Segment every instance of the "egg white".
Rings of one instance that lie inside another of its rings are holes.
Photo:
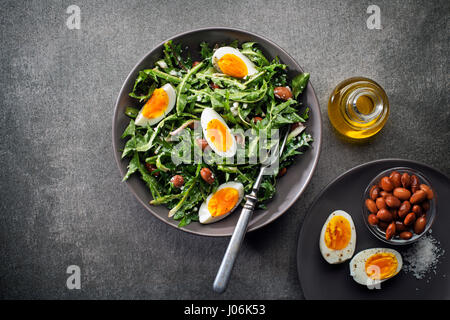
[[[168,83],[161,87],[167,94],[168,96],[168,105],[166,109],[162,115],[158,117],[150,119],[145,117],[142,113],[143,109],[142,107],[138,115],[135,120],[135,124],[141,126],[153,125],[157,123],[163,119],[168,113],[170,113],[175,105],[176,99],[176,92],[174,88],[173,88],[171,84]]]
[[[329,215],[322,228],[319,241],[319,246],[321,253],[323,257],[328,263],[333,264],[337,264],[342,263],[352,257],[355,251],[356,243],[356,231],[354,223],[350,215],[342,210],[336,210]],[[334,250],[328,247],[325,242],[325,234],[329,221],[335,216],[341,216],[348,220],[350,224],[351,230],[351,235],[350,240],[346,247],[340,250]]]
[[[369,286],[376,285],[385,281],[395,276],[402,269],[403,263],[400,253],[395,250],[388,248],[370,248],[372,249],[367,249],[360,252],[355,255],[349,264],[350,270],[350,274],[356,282],[360,284]],[[394,254],[397,260],[398,264],[396,271],[394,275],[388,278],[380,280],[373,279],[368,276],[365,269],[365,264],[369,257],[377,253],[384,253],[382,252]]]
[[[202,113],[200,121],[203,132],[204,137],[208,144],[214,152],[223,157],[229,158],[235,155],[237,150],[237,146],[235,138],[230,129],[224,120],[216,111],[211,108],[205,108]],[[227,129],[229,133],[231,141],[231,144],[226,151],[222,151],[216,148],[216,147],[207,134],[207,126],[209,122],[214,119],[219,120]]]
[[[208,205],[210,200],[215,193],[210,194],[207,198],[202,204],[199,210],[199,222],[203,224],[207,224],[211,223],[216,222],[225,218],[235,210],[242,200],[244,195],[244,187],[242,183],[238,182],[228,182],[219,186],[216,192],[222,189],[227,188],[232,188],[238,191],[239,198],[235,206],[228,212],[220,216],[214,217],[211,214],[208,209]]]
[[[237,49],[232,47],[222,47],[217,49],[214,53],[212,57],[212,62],[214,66],[219,72],[223,73],[220,69],[219,65],[218,64],[219,60],[226,54],[231,54],[236,56],[242,60],[245,64],[247,68],[248,72],[247,76],[250,76],[258,72],[257,71],[255,67],[255,66],[252,61],[251,61],[243,54]]]

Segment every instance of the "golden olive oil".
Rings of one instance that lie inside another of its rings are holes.
[[[331,123],[340,134],[353,139],[363,139],[371,137],[381,130],[387,121],[389,114],[389,104],[387,96],[383,88],[374,81],[363,77],[355,77],[343,81],[336,87],[330,96],[328,104],[328,114]]]

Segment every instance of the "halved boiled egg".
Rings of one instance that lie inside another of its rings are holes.
[[[214,152],[223,157],[232,157],[236,154],[237,147],[235,138],[228,126],[222,117],[215,111],[211,108],[205,108],[202,113],[200,121],[204,136],[209,145]]]
[[[356,230],[352,219],[350,215],[344,211],[340,210],[336,210],[329,215],[322,228],[319,242],[319,246],[322,256],[328,263],[333,264],[341,263],[351,258],[354,253],[356,245]]]
[[[356,254],[350,262],[350,274],[356,282],[362,285],[375,285],[394,277],[401,269],[403,264],[401,254],[395,250],[387,248],[373,248],[364,250]]]
[[[210,194],[207,198],[202,204],[199,210],[199,222],[203,224],[207,224],[211,223],[216,222],[228,216],[239,205],[243,198],[244,194],[244,187],[242,183],[238,182],[228,182],[220,185],[214,193]]]
[[[232,47],[222,47],[217,49],[214,53],[212,57],[212,62],[215,68],[222,73],[236,78],[243,78],[255,74],[257,71],[254,64],[243,54],[237,49]]]
[[[175,104],[176,98],[176,90],[168,83],[160,88],[155,89],[152,95],[140,111],[137,117],[136,116],[135,124],[141,126],[153,125],[157,123],[165,117],[173,108]]]

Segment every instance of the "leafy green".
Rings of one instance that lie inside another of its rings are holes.
[[[129,95],[130,97],[141,100],[140,102],[148,100],[152,94],[158,84],[160,78],[173,84],[177,84],[181,82],[181,79],[177,77],[156,69],[145,69],[147,70],[140,71],[136,80],[132,91]]]
[[[254,63],[257,72],[251,76],[240,79],[224,75],[214,68],[212,62],[213,48],[218,48],[218,44],[200,43],[199,53],[192,56],[201,57],[201,61],[193,66],[189,50],[184,50],[182,45],[167,41],[163,47],[163,54],[153,67],[139,71],[129,96],[135,99],[136,104],[125,109],[125,113],[131,120],[121,136],[125,141],[121,157],[129,159],[124,181],[134,174],[139,175],[149,189],[153,199],[149,204],[156,205],[164,205],[170,210],[169,215],[182,227],[199,220],[198,211],[201,204],[222,184],[229,181],[238,181],[242,183],[246,193],[250,192],[259,173],[261,159],[258,159],[260,149],[270,150],[278,141],[276,137],[260,138],[259,133],[266,131],[271,134],[276,130],[290,124],[303,123],[309,118],[308,108],[301,105],[297,99],[306,86],[309,78],[309,73],[300,74],[288,82],[287,66],[279,61],[277,57],[271,61],[266,58],[260,48],[253,42],[243,43],[240,49],[238,41],[224,45],[236,47]],[[243,145],[243,149],[239,150],[244,158],[244,163],[230,163],[228,159],[220,156],[209,148],[202,150],[197,141],[203,138],[201,131],[192,129],[197,125],[201,114],[205,108],[212,108],[218,112]],[[134,120],[143,106],[150,99],[154,90],[166,84],[171,83],[176,89],[176,96],[175,108],[156,125],[138,126]],[[305,128],[297,126],[290,134],[279,162],[280,168],[288,167],[312,142],[312,138]],[[273,175],[264,177],[258,193],[258,208],[265,208],[267,203],[276,193],[277,176]],[[275,98],[273,91],[276,86],[287,86],[290,84],[295,98],[284,101]],[[201,178],[200,170],[205,167],[209,168],[215,176],[214,182],[210,185]],[[179,189],[169,182],[174,175],[182,175],[185,184]],[[200,163],[190,162],[184,157],[185,153],[204,160]],[[247,136],[246,130],[251,133],[251,138]]]
[[[292,90],[294,98],[297,99],[298,95],[302,93],[308,82],[310,75],[309,73],[302,73],[298,75],[292,80]]]
[[[211,58],[213,54],[213,53],[212,49],[209,48],[209,44],[206,42],[202,42],[200,45],[201,48],[200,53],[203,59],[206,60]]]
[[[139,99],[140,101],[141,102],[148,99],[151,95],[156,87],[157,83],[155,82],[151,82],[155,79],[149,78],[149,74],[144,71],[140,71],[137,78],[136,79],[131,93],[129,93],[129,96],[136,99]]]
[[[299,137],[288,141],[285,148],[286,148],[280,160],[282,162],[286,160],[290,157],[294,156],[298,154],[302,154],[302,151],[301,151],[303,147],[310,147],[310,142],[314,141],[313,140],[310,134],[302,133]]]
[[[129,163],[128,167],[127,165],[128,170],[126,174],[123,178],[123,181],[127,180],[139,167],[139,156],[137,152],[135,152],[133,157]]]
[[[135,123],[133,119],[131,119],[127,127],[124,131],[121,137],[123,139],[129,136],[135,136],[136,126],[135,128]]]
[[[198,178],[198,177],[200,170],[201,167],[199,163],[198,168],[196,174],[194,178],[190,180],[190,185],[186,185],[187,189],[184,193],[183,196],[176,206],[169,211],[169,217],[173,216],[185,203],[192,190],[196,185]]]
[[[241,52],[245,55],[252,61],[260,67],[264,66],[269,65],[269,62],[263,54],[261,50],[255,47],[256,43],[254,42],[248,42],[242,44],[242,48]]]
[[[189,71],[183,78],[180,84],[178,85],[177,90],[177,95],[176,108],[177,114],[178,114],[182,113],[186,105],[186,98],[185,91],[187,91],[188,87],[188,82],[193,75],[200,70],[203,66],[203,62],[201,62],[198,64],[190,70]]]
[[[165,61],[169,67],[178,67],[184,70],[186,70],[190,67],[192,63],[189,55],[186,59],[183,59],[182,55],[182,51],[181,44],[174,44],[172,40],[170,40],[165,43],[164,44],[164,50]]]
[[[268,89],[267,82],[263,81],[263,83],[261,87],[257,89],[241,90],[231,88],[227,89],[216,89],[215,91],[224,98],[229,93],[229,99],[233,101],[245,103],[254,103],[259,101],[264,98]]]

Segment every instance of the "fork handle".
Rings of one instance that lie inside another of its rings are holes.
[[[224,256],[214,282],[213,287],[214,291],[220,293],[224,292],[226,288],[231,275],[232,270],[240,248],[246,233],[249,222],[253,214],[254,209],[257,202],[256,193],[254,189],[250,194],[246,196],[246,202],[242,210],[238,221]]]

